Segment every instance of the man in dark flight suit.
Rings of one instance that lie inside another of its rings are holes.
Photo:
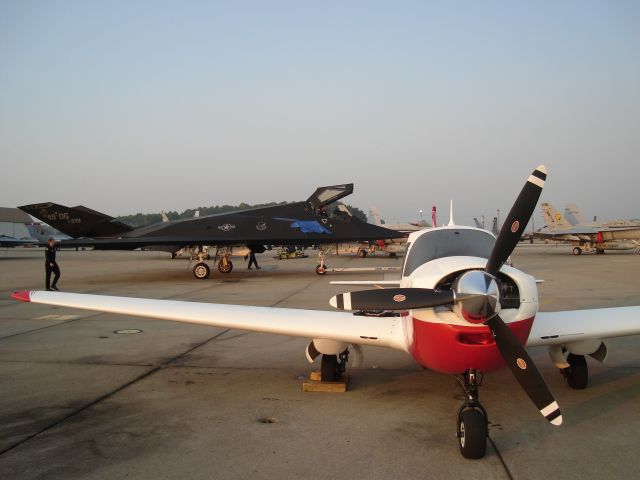
[[[256,253],[252,250],[251,250],[249,255],[249,259],[248,268],[250,271],[252,268],[252,264],[255,265],[256,269],[260,269],[261,267],[258,266],[257,260],[255,254]]]
[[[57,291],[58,289],[56,285],[60,277],[60,270],[58,265],[56,261],[56,255],[55,240],[49,237],[47,245],[45,249],[45,265],[46,279],[45,284],[48,291],[54,290]],[[52,271],[54,275],[53,283],[50,283],[51,277]]]

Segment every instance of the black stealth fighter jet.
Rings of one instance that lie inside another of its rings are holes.
[[[233,267],[229,257],[233,255],[245,256],[251,251],[258,253],[264,251],[264,245],[286,246],[290,245],[325,246],[351,242],[367,242],[397,238],[404,235],[396,231],[369,224],[352,216],[345,206],[339,205],[331,212],[327,211],[330,205],[352,193],[353,183],[319,188],[305,201],[288,204],[178,220],[137,228],[133,228],[109,216],[82,206],[67,207],[53,203],[30,204],[18,208],[74,238],[58,243],[62,247],[74,247],[89,246],[103,250],[132,250],[138,248],[162,249],[173,252],[187,248],[197,262],[193,269],[194,277],[203,279],[209,277],[210,269],[204,260],[208,257],[208,247],[215,247],[220,273],[230,273]],[[326,267],[321,256],[321,261],[316,270],[320,274],[324,274]]]

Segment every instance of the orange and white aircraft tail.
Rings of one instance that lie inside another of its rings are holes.
[[[566,220],[562,214],[558,211],[557,211],[553,205],[549,203],[544,202],[541,204],[541,208],[544,220],[548,230],[565,230],[573,228],[573,226],[570,222]]]

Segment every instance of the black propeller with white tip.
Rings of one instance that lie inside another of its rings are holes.
[[[330,299],[330,305],[341,310],[398,310],[428,308],[455,303],[455,293],[451,290],[440,290],[416,288],[390,288],[388,289],[381,289],[350,292],[336,295]]]
[[[336,308],[347,310],[397,310],[427,308],[462,302],[462,307],[470,314],[480,318],[486,318],[485,323],[493,333],[496,344],[505,362],[529,397],[546,419],[554,425],[561,425],[562,416],[557,403],[522,344],[499,316],[498,290],[496,280],[497,273],[512,253],[532,215],[545,183],[547,172],[546,168],[541,164],[529,177],[509,213],[497,238],[484,270],[466,272],[457,281],[453,290],[446,291],[417,288],[400,288],[362,291],[340,294],[331,299],[330,304]]]
[[[501,267],[512,253],[520,239],[534,211],[545,183],[547,172],[546,167],[540,164],[529,177],[506,218],[497,238],[485,269],[488,274],[495,276]]]

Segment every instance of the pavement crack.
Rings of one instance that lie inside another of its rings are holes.
[[[508,479],[510,480],[514,480],[514,478],[502,455],[499,450],[497,446],[493,440],[488,434],[487,437],[489,441],[493,447],[497,455],[500,462],[504,469]]]
[[[47,426],[30,435],[16,443],[0,451],[0,456],[9,452],[68,420],[80,413],[85,411],[90,408],[122,391],[134,384],[152,375],[165,367],[204,345],[227,333],[231,329],[226,329],[213,336],[197,344],[146,372],[138,376],[113,390],[104,394],[92,401],[77,409]]]

